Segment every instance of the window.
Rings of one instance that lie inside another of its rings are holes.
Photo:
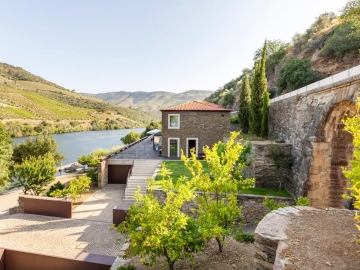
[[[169,114],[168,123],[168,128],[171,129],[179,129],[180,127],[180,115],[178,114]]]

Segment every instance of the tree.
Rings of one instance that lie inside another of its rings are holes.
[[[323,78],[322,74],[319,73],[312,70],[310,66],[310,59],[299,59],[291,58],[286,60],[284,65],[280,71],[280,75],[277,84],[280,92],[285,89],[289,92],[300,88]]]
[[[350,186],[351,197],[355,198],[354,205],[355,208],[360,209],[360,98],[358,98],[357,107],[357,112],[356,116],[352,118],[348,118],[344,121],[345,125],[344,129],[349,132],[353,135],[353,139],[354,151],[353,155],[354,159],[350,161],[350,168],[343,168],[343,172],[345,177],[350,181]],[[355,218],[358,224],[357,227],[360,231],[360,225],[359,221],[360,219],[360,215],[356,214]]]
[[[148,184],[149,194],[142,195],[139,188],[135,195],[135,202],[127,212],[127,219],[117,227],[117,232],[127,234],[130,241],[130,246],[128,252],[133,255],[140,255],[143,264],[153,266],[161,256],[165,256],[169,269],[174,269],[174,265],[177,260],[184,258],[189,258],[193,259],[193,254],[198,251],[203,249],[205,242],[202,236],[201,230],[198,225],[196,219],[192,218],[181,212],[181,207],[185,202],[193,200],[195,196],[195,191],[190,182],[186,182],[185,179],[179,180],[174,185],[172,179],[168,176],[169,172],[164,165],[162,168],[163,176],[167,177],[162,182],[162,187],[166,195],[165,203],[159,203],[152,193],[155,182],[152,178]]]
[[[205,159],[209,165],[209,173],[204,173],[201,162],[198,161],[194,151],[191,154],[191,158],[188,158],[182,154],[181,158],[185,163],[192,175],[192,179],[190,181],[196,190],[198,190],[196,200],[198,207],[197,211],[199,224],[203,231],[205,239],[209,240],[215,238],[219,247],[219,252],[222,252],[224,248],[225,237],[230,235],[237,219],[241,217],[241,207],[238,206],[237,197],[238,190],[244,188],[248,188],[254,184],[254,179],[245,179],[239,176],[245,164],[239,162],[239,157],[244,147],[239,143],[235,143],[235,138],[240,134],[234,132],[225,146],[220,142],[216,143],[211,149],[208,146],[203,148]],[[226,149],[219,149],[224,147]]]
[[[263,98],[262,107],[262,113],[261,132],[261,137],[266,138],[268,137],[268,131],[269,133],[268,126],[268,117],[269,113],[270,103],[269,93],[267,92],[266,91]]]
[[[261,135],[261,131],[262,113],[261,115],[262,102],[265,92],[267,92],[267,87],[266,70],[265,72],[266,64],[266,51],[267,45],[266,40],[264,44],[263,51],[261,61],[255,64],[255,71],[253,80],[252,85],[251,97],[250,108],[250,129],[253,134],[259,136]]]
[[[31,156],[36,157],[44,156],[48,153],[50,153],[55,161],[55,165],[60,165],[65,158],[65,156],[60,152],[56,150],[58,146],[56,141],[54,137],[50,136],[46,133],[43,133],[38,135],[35,139],[33,137],[29,137],[29,139],[15,146],[13,153],[13,157],[12,158],[15,163],[18,164],[22,163],[25,159]]]
[[[150,124],[147,125],[144,132],[141,133],[141,138],[145,137],[147,136],[147,132],[151,131],[152,130],[157,129],[161,130],[162,126],[162,122],[161,121],[157,122],[151,121]]]
[[[251,98],[250,95],[250,89],[249,78],[248,73],[245,73],[245,75],[243,78],[240,92],[239,107],[238,117],[240,125],[241,131],[246,134],[249,132],[249,110]]]
[[[51,192],[50,195],[52,197],[65,197],[69,196],[75,201],[76,198],[80,196],[81,198],[81,195],[84,191],[89,190],[91,182],[91,178],[90,178],[86,176],[80,176],[80,177],[72,179],[70,182],[69,186],[66,188],[61,189],[57,189]]]
[[[51,153],[47,153],[43,156],[31,156],[26,158],[19,164],[15,164],[11,174],[12,178],[10,189],[21,187],[23,187],[23,192],[25,195],[29,192],[33,195],[39,196],[44,190],[44,187],[52,182],[55,178],[56,169],[55,166],[55,161]]]
[[[10,134],[6,131],[5,127],[1,122],[0,124],[0,190],[1,190],[6,186],[10,179],[9,177],[10,173],[10,167],[12,163],[11,159],[13,151],[12,146],[13,141],[11,139]]]
[[[133,132],[128,133],[127,135],[121,138],[121,141],[125,144],[129,144],[136,141],[140,139],[140,134],[138,133],[133,131]]]

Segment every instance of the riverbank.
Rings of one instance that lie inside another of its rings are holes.
[[[140,128],[144,127],[143,125],[135,124],[131,126],[120,121],[114,121],[107,118],[102,121],[96,120],[61,120],[53,121],[49,120],[31,119],[2,119],[1,122],[5,125],[6,129],[10,134],[11,138],[19,138],[29,136],[35,136],[45,130],[50,134],[61,134],[79,132],[93,131],[116,130],[129,129]]]

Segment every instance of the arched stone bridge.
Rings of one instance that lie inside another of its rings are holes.
[[[292,155],[294,159],[292,170],[292,182],[287,184],[287,189],[296,196],[306,195],[311,201],[312,206],[321,208],[330,207],[343,208],[343,200],[341,196],[349,185],[349,181],[343,176],[341,166],[348,166],[349,162],[353,155],[352,138],[351,134],[343,130],[343,119],[354,116],[356,112],[356,102],[360,89],[360,65],[295,91],[271,100],[269,122],[270,137],[284,140],[292,145]]]

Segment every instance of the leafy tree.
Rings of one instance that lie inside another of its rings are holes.
[[[261,112],[262,104],[262,100],[264,96],[265,92],[267,92],[267,83],[265,67],[266,63],[266,52],[267,44],[265,40],[263,49],[262,58],[260,62],[255,65],[255,72],[252,85],[251,97],[250,106],[250,128],[251,132],[255,135],[260,136],[261,132],[262,113]]]
[[[35,139],[31,137],[27,140],[15,146],[13,153],[13,157],[12,158],[15,163],[18,164],[22,163],[25,159],[31,156],[36,157],[44,156],[48,153],[50,153],[55,161],[55,165],[60,165],[65,158],[65,156],[57,150],[57,143],[55,139],[47,134],[43,133],[38,135]]]
[[[142,138],[147,136],[147,132],[151,131],[152,130],[157,129],[161,130],[162,128],[162,123],[161,121],[157,122],[153,121],[151,123],[146,126],[145,131],[141,133],[141,138]]]
[[[12,164],[11,159],[13,151],[12,146],[12,141],[10,137],[10,134],[6,131],[5,127],[1,122],[0,124],[0,190],[1,190],[6,186],[10,179],[9,177],[10,171],[10,167]]]
[[[127,219],[116,228],[119,233],[125,233],[129,236],[130,244],[129,253],[133,255],[140,255],[143,264],[153,266],[161,256],[165,256],[169,269],[174,269],[174,265],[177,260],[184,258],[189,258],[193,259],[193,254],[198,251],[203,249],[205,242],[202,236],[201,230],[198,225],[197,220],[181,212],[181,208],[185,202],[193,200],[195,196],[194,188],[184,178],[179,180],[175,185],[169,176],[169,172],[163,164],[162,170],[163,174],[166,178],[162,181],[163,189],[166,194],[165,202],[161,204],[154,196],[152,192],[155,184],[153,178],[149,182],[149,194],[142,195],[139,188],[135,195],[135,202],[130,208],[127,213]]]
[[[65,197],[69,196],[75,201],[76,198],[80,196],[81,198],[81,195],[84,191],[89,190],[91,182],[91,178],[90,178],[86,176],[80,176],[80,177],[72,179],[70,182],[69,186],[66,188],[61,189],[57,189],[51,192],[50,195],[52,197]]]
[[[140,134],[138,133],[133,131],[133,132],[128,133],[127,135],[121,138],[121,141],[125,144],[129,144],[136,141],[140,139]]]
[[[234,116],[230,117],[230,122],[235,124],[239,124],[239,119],[238,115],[232,115]]]
[[[235,100],[235,99],[234,95],[232,91],[227,92],[224,96],[223,103],[222,105],[225,107],[228,105],[233,104]]]
[[[238,177],[245,165],[238,162],[239,156],[244,147],[239,143],[235,143],[235,139],[239,133],[234,132],[225,146],[224,150],[219,151],[219,146],[224,144],[220,142],[215,144],[212,148],[206,147],[203,148],[205,159],[209,165],[209,173],[205,173],[201,163],[197,158],[193,150],[190,159],[183,155],[181,158],[185,163],[192,175],[191,182],[197,191],[201,191],[197,195],[196,200],[198,207],[196,211],[199,216],[198,219],[200,227],[202,228],[205,239],[215,238],[218,244],[220,253],[224,250],[225,237],[231,234],[236,220],[241,216],[241,208],[238,204],[237,199],[238,188],[248,188],[254,184],[254,180]]]
[[[262,111],[261,109],[262,114],[261,131],[261,137],[266,138],[267,138],[269,130],[268,129],[268,119],[270,103],[269,93],[267,92],[266,91],[263,98],[262,107]]]
[[[43,156],[31,156],[26,158],[19,164],[15,164],[11,173],[12,179],[10,189],[21,187],[23,187],[23,192],[25,195],[29,192],[33,195],[39,196],[44,190],[44,187],[52,182],[55,178],[56,169],[55,166],[55,161],[53,156],[51,153],[47,153]]]
[[[291,58],[287,59],[284,65],[280,71],[280,75],[277,84],[280,92],[285,89],[289,92],[295,90],[312,83],[319,80],[323,78],[323,75],[319,73],[312,70],[310,66],[310,59],[299,59]]]
[[[282,188],[282,180],[280,177],[280,173],[283,169],[290,168],[293,164],[293,160],[290,154],[284,151],[282,148],[275,144],[271,144],[269,156],[273,159],[273,161],[276,169],[277,179],[279,183],[279,190],[283,189]]]
[[[355,117],[348,118],[344,121],[345,125],[344,129],[349,132],[353,135],[353,139],[354,151],[353,155],[354,159],[350,161],[350,168],[343,168],[343,172],[345,177],[350,181],[350,186],[351,197],[355,198],[354,205],[355,208],[360,209],[360,112],[360,98],[358,98],[357,107],[357,113]],[[359,225],[356,225],[360,231],[360,215],[357,214],[355,218]]]
[[[78,161],[80,164],[87,165],[90,167],[96,167],[99,161],[99,158],[103,156],[105,156],[114,151],[121,148],[123,146],[115,146],[110,149],[107,149],[99,148],[91,152],[89,153],[91,154],[80,156],[78,157]]]
[[[250,95],[250,90],[249,77],[247,73],[246,72],[243,78],[240,93],[239,106],[239,110],[238,115],[241,131],[246,134],[248,134],[249,130],[249,110],[251,98]]]

